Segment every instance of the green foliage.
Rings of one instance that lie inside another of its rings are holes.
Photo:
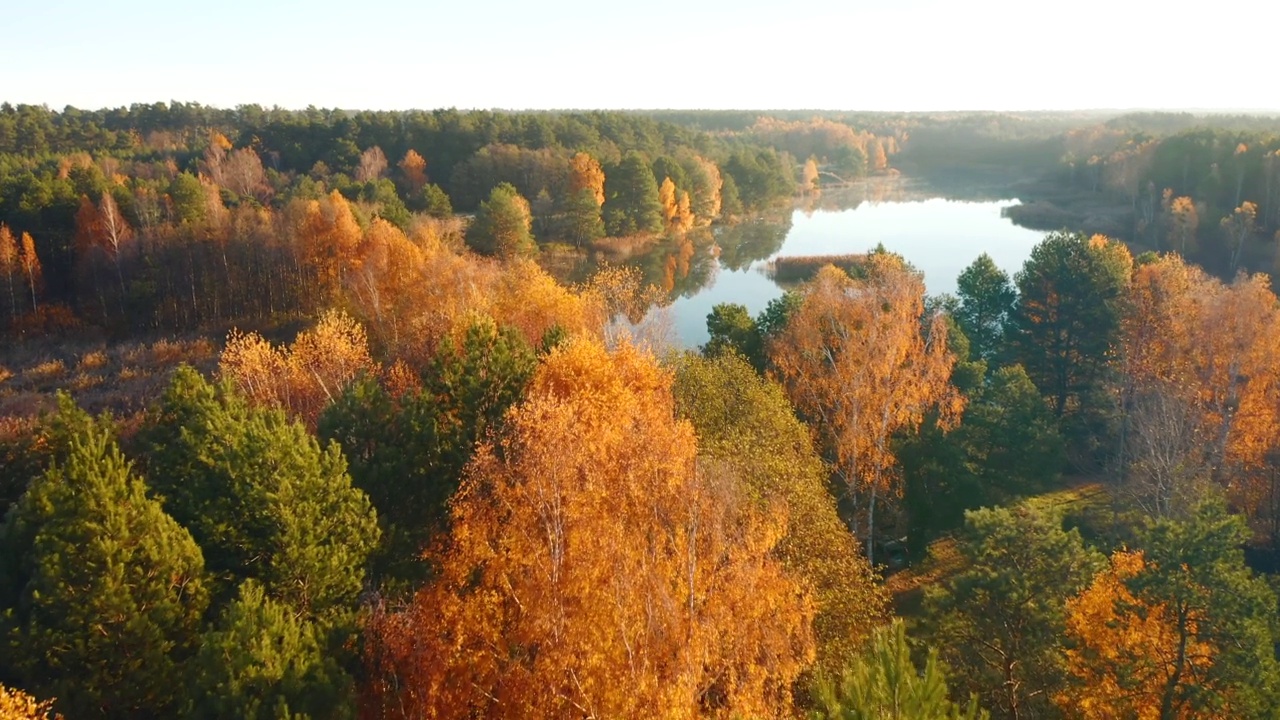
[[[759,210],[775,205],[788,198],[795,192],[794,181],[782,159],[776,151],[770,149],[755,151],[744,150],[733,154],[722,168],[727,186],[729,177],[733,178],[735,189],[745,210]]]
[[[427,184],[422,188],[420,205],[425,213],[433,217],[447,218],[453,215],[453,209],[449,197],[438,184]]]
[[[938,659],[936,648],[929,649],[924,669],[920,670],[912,661],[903,623],[896,619],[890,626],[876,629],[870,649],[855,659],[837,684],[820,680],[817,693],[820,710],[810,716],[815,720],[984,720],[990,716],[981,709],[973,697],[965,707],[948,699],[947,675]]]
[[[238,597],[225,608],[217,625],[203,636],[196,664],[199,672],[187,716],[257,720],[320,718],[342,719],[355,717],[353,680],[325,653],[322,634],[314,624],[296,616],[290,608],[270,598],[256,582],[249,580],[240,586]]]
[[[340,448],[333,442],[323,449],[301,424],[287,418],[281,410],[252,408],[228,386],[214,387],[186,365],[178,370],[159,404],[153,408],[139,434],[139,444],[146,456],[148,477],[170,513],[191,532],[203,550],[209,570],[217,576],[224,592],[248,578],[257,579],[272,598],[283,602],[301,616],[336,619],[349,613],[362,586],[365,562],[378,541],[377,519],[366,495],[352,485]]]
[[[1162,603],[1170,610],[1180,632],[1190,632],[1216,649],[1211,665],[1193,670],[1188,659],[1176,686],[1166,686],[1161,705],[1174,711],[1167,717],[1219,717],[1228,707],[1233,718],[1274,718],[1280,711],[1280,666],[1274,653],[1280,636],[1276,594],[1265,579],[1255,576],[1245,563],[1242,548],[1251,536],[1242,518],[1228,514],[1220,501],[1205,502],[1188,521],[1155,520],[1138,539],[1149,568],[1128,582],[1137,597],[1151,605]]]
[[[602,218],[601,209],[592,190],[588,188],[582,188],[568,197],[556,224],[558,236],[579,248],[605,236],[605,226]]]
[[[174,177],[169,186],[169,196],[173,204],[173,212],[177,220],[181,223],[197,223],[203,221],[207,214],[208,202],[205,195],[204,189],[197,178],[189,173],[183,172]]]
[[[1007,274],[997,267],[989,255],[983,253],[958,276],[957,283],[957,293],[960,303],[955,313],[955,318],[970,342],[972,355],[976,358],[990,362],[994,360],[1001,354],[1005,328],[1018,297]]]
[[[722,303],[714,306],[711,313],[707,314],[707,327],[710,338],[702,350],[707,357],[714,357],[725,352],[735,352],[748,360],[758,371],[763,369],[764,359],[763,345],[758,327],[745,306],[734,303]]]
[[[834,497],[828,492],[824,465],[813,449],[809,430],[798,420],[780,385],[759,375],[745,359],[730,350],[709,358],[687,353],[677,361],[674,390],[678,413],[692,422],[698,437],[699,453],[709,461],[729,468],[742,481],[749,496],[764,502],[783,502],[789,510],[788,532],[776,550],[786,568],[814,588],[818,605],[814,626],[820,665],[830,672],[839,669],[871,627],[884,620],[885,599],[865,558],[858,551],[853,538],[837,515]]]
[[[71,717],[131,717],[162,714],[176,706],[183,698],[183,663],[194,649],[200,622],[208,602],[201,551],[187,531],[164,513],[118,449],[109,422],[89,419],[63,395],[59,403],[69,434],[60,438],[52,467],[34,482],[7,518],[0,536],[0,546],[11,567],[4,589],[5,674],[20,678],[21,685],[40,695],[57,697],[57,708]]]
[[[468,227],[466,233],[466,243],[473,249],[482,254],[500,257],[509,257],[533,253],[536,249],[531,231],[531,216],[528,202],[510,184],[502,183],[492,190],[487,201],[482,201],[474,219]]]
[[[653,174],[643,156],[635,152],[629,152],[617,166],[606,169],[605,193],[606,199],[602,209],[606,231],[612,236],[621,236],[661,232],[663,226],[662,209],[659,199],[658,186]]]
[[[498,328],[490,318],[477,318],[468,328],[460,347],[446,341],[426,376],[424,389],[393,397],[371,377],[355,383],[332,403],[319,420],[318,435],[328,441],[337,441],[347,456],[355,485],[368,494],[378,512],[384,535],[374,566],[378,581],[403,584],[421,579],[427,569],[419,556],[431,537],[446,528],[447,502],[457,488],[477,441],[495,427],[510,406],[520,398],[537,362],[533,351],[516,331]]]
[[[1078,460],[1095,461],[1111,413],[1105,389],[1112,346],[1117,341],[1130,269],[1126,251],[1111,243],[1097,244],[1083,234],[1050,233],[1035,249],[1015,278],[1020,297],[1013,316],[1015,356],[1037,387],[1045,394],[1056,416],[1068,417],[1067,428],[1071,445]]]
[[[1077,531],[1064,532],[1059,522],[1024,506],[969,511],[957,542],[966,570],[939,588],[931,588],[925,598],[930,643],[939,649],[965,691],[973,693],[999,717],[1052,717],[1055,711],[1048,699],[1066,682],[1061,642],[1065,627],[1065,602],[1089,583],[1105,561],[1097,552],[1086,548]]]

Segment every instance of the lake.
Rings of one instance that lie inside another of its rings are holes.
[[[706,316],[718,303],[740,303],[755,315],[784,290],[765,273],[770,259],[786,256],[862,253],[882,244],[922,271],[929,294],[955,293],[957,275],[984,251],[1012,277],[1045,233],[1016,226],[1000,212],[1019,201],[1015,199],[960,200],[943,197],[922,197],[919,187],[878,197],[861,187],[850,191],[829,194],[809,208],[799,208],[777,220],[756,220],[716,229],[700,242],[683,242],[661,247],[639,260],[649,277],[665,286],[675,298],[669,310],[679,343],[693,348],[707,341]]]

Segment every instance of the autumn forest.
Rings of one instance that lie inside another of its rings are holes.
[[[1280,267],[1280,119],[1255,115],[665,111],[530,112],[225,109],[175,102],[96,110],[0,104],[0,718],[570,718],[1147,719],[1280,718],[1280,309],[1270,278]],[[670,314],[700,256],[747,266],[778,247],[731,240],[736,229],[820,207],[836,190],[919,177],[959,199],[1017,197],[1008,220],[1044,232],[1019,270],[1006,272],[977,244],[952,293],[931,294],[910,259],[888,249],[789,259],[770,269],[782,293],[757,314],[734,302],[714,305],[700,348],[673,341]]]

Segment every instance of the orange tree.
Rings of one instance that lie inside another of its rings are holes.
[[[927,334],[922,323],[924,291],[923,278],[896,255],[877,251],[866,258],[863,278],[855,279],[833,266],[824,267],[803,290],[800,306],[790,314],[784,329],[769,342],[769,356],[790,400],[813,427],[836,476],[842,481],[851,513],[850,528],[864,540],[871,560],[878,500],[898,494],[900,474],[891,441],[896,432],[918,428],[929,410],[937,408],[943,428],[957,419],[964,400],[949,382],[954,360],[946,345],[947,329],[942,316],[930,318]]]
[[[376,614],[368,628],[370,679],[365,688],[366,712],[373,717],[693,717],[705,711],[773,717],[789,708],[791,684],[813,656],[812,601],[769,554],[787,529],[784,514],[749,503],[723,465],[699,462],[693,428],[675,417],[670,378],[649,355],[626,345],[610,354],[596,341],[578,337],[558,347],[540,366],[523,401],[509,412],[501,438],[480,448],[452,505],[452,536],[440,556],[438,576],[401,612]]]

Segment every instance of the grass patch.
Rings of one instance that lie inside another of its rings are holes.
[[[1042,513],[1061,515],[1065,527],[1078,529],[1086,542],[1107,550],[1122,542],[1125,523],[1120,522],[1113,508],[1112,496],[1104,484],[1089,478],[1065,478],[1063,486],[1026,498],[1021,502]],[[888,577],[884,585],[890,595],[895,614],[905,618],[918,618],[922,615],[925,592],[928,587],[944,583],[965,571],[968,567],[953,536],[945,536],[932,541],[923,560]]]

